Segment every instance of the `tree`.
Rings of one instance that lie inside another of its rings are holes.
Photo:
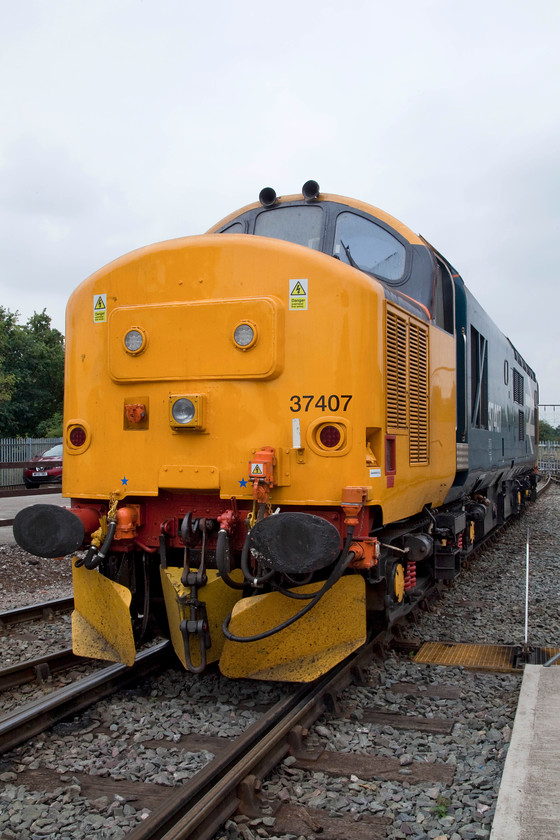
[[[41,313],[34,313],[23,326],[18,324],[18,313],[13,313],[0,306],[0,437],[60,435],[62,431],[62,420],[64,361],[64,337],[59,331],[51,327],[51,320],[44,309]]]
[[[6,331],[3,327],[4,325],[1,319],[2,310],[0,306],[0,409],[1,411],[2,405],[11,401],[15,386],[15,376],[6,372],[4,359],[6,355],[7,338]]]
[[[560,426],[555,428],[550,424],[546,421],[539,419],[539,439],[541,442],[552,441],[556,441],[560,440]]]

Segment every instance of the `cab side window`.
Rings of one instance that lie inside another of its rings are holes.
[[[488,343],[486,338],[471,325],[470,335],[471,357],[471,419],[472,425],[478,428],[488,429]]]
[[[389,281],[399,281],[405,273],[406,249],[393,235],[374,222],[350,212],[343,212],[338,215],[336,224],[333,255],[341,260],[359,269]]]
[[[436,272],[434,280],[434,292],[432,310],[432,317],[436,324],[450,334],[454,334],[454,318],[453,307],[454,303],[453,288],[453,282],[448,269],[446,265],[436,258]]]

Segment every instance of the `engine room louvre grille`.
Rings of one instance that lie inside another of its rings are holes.
[[[386,314],[386,371],[387,393],[387,427],[394,429],[404,429],[408,428],[407,414],[407,320],[388,308]]]
[[[513,367],[513,397],[515,402],[521,405],[524,405],[524,377]]]
[[[518,423],[519,439],[521,441],[525,439],[525,415],[523,410],[519,410],[519,419]]]
[[[409,452],[410,464],[428,464],[428,336],[427,329],[420,325],[411,321],[409,325]]]

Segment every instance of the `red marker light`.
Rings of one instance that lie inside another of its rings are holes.
[[[325,425],[320,429],[319,438],[320,442],[323,447],[331,449],[336,447],[340,444],[341,438],[341,434],[340,429],[332,425]]]
[[[69,437],[70,442],[74,447],[79,448],[86,442],[86,432],[84,428],[80,426],[74,426],[70,432]]]

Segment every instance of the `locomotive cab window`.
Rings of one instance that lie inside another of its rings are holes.
[[[487,339],[471,325],[471,420],[474,427],[488,429],[488,348]]]
[[[320,251],[322,230],[323,212],[320,206],[294,205],[285,207],[280,207],[262,212],[256,217],[254,231],[255,235],[279,239],[308,247]]]
[[[343,212],[337,216],[333,255],[354,267],[389,281],[397,281],[402,279],[405,271],[406,249],[392,234],[374,222],[350,212]]]
[[[436,324],[450,334],[454,334],[454,327],[453,282],[447,266],[438,259],[436,261],[436,271],[434,289],[434,296],[432,310],[432,316]]]

